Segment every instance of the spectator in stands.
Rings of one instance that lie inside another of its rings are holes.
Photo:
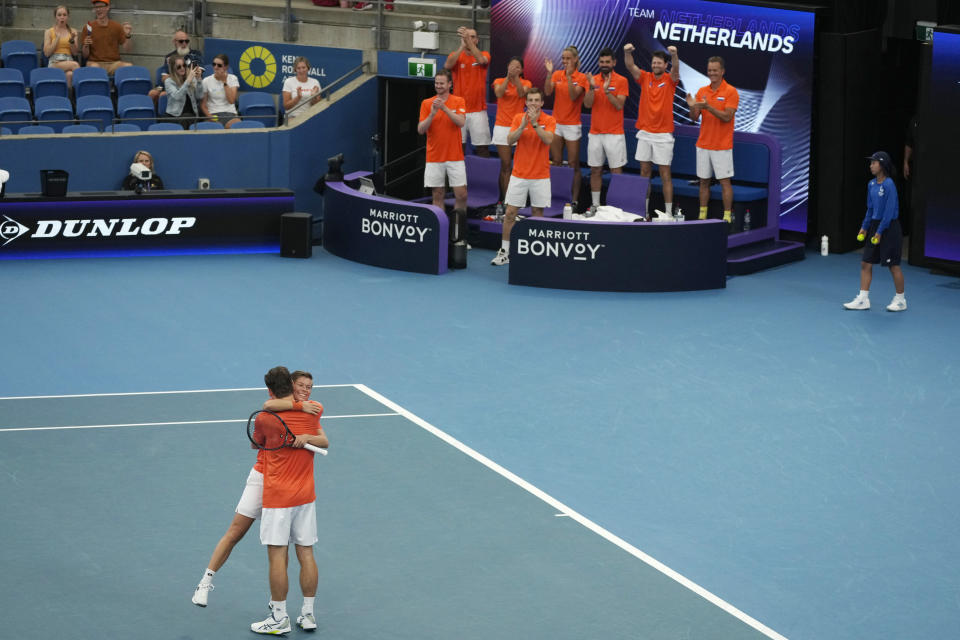
[[[450,53],[445,62],[444,68],[452,72],[453,84],[452,94],[464,98],[466,105],[466,123],[462,130],[462,143],[466,144],[468,136],[475,149],[476,154],[483,157],[489,157],[489,146],[491,142],[491,136],[485,98],[487,87],[487,70],[491,58],[489,52],[480,50],[478,46],[479,41],[476,30],[461,26],[456,30],[461,40],[459,48]]]
[[[188,66],[186,57],[175,54],[168,59],[168,67],[172,72],[165,77],[164,89],[167,96],[166,115],[177,119],[177,123],[185,129],[198,120],[200,113],[200,104],[204,95],[202,76],[203,68],[199,66]]]
[[[553,115],[558,123],[551,150],[552,163],[558,166],[562,164],[563,151],[566,147],[569,167],[574,170],[571,194],[574,212],[579,210],[578,202],[582,179],[580,171],[580,141],[582,134],[581,110],[585,92],[590,84],[585,73],[579,71],[580,60],[577,48],[571,45],[563,50],[561,58],[562,69],[554,70],[553,60],[545,59],[547,74],[544,89],[545,96],[556,94],[554,101]]]
[[[600,73],[589,77],[590,90],[584,96],[584,106],[591,108],[591,125],[588,142],[588,163],[590,167],[591,205],[591,213],[600,205],[604,161],[609,166],[611,173],[622,173],[622,168],[627,162],[626,141],[624,135],[624,105],[629,92],[628,79],[614,71],[614,55],[611,48],[603,48],[598,55],[598,66]]]
[[[495,80],[492,86],[497,99],[497,109],[492,142],[496,145],[501,163],[499,182],[500,193],[496,211],[498,219],[504,214],[503,202],[511,174],[512,145],[508,144],[507,139],[514,116],[523,112],[526,92],[532,87],[532,83],[523,77],[523,58],[515,55],[508,63],[506,76]]]
[[[132,160],[133,164],[140,164],[147,168],[152,174],[149,179],[144,179],[139,175],[135,176],[132,170],[124,179],[122,185],[122,190],[127,191],[160,190],[165,189],[162,180],[154,173],[154,161],[152,155],[144,149],[136,152]]]
[[[160,68],[161,75],[160,80],[160,84],[149,92],[150,96],[156,104],[160,96],[164,94],[164,88],[169,71],[169,62],[172,56],[177,55],[184,58],[188,68],[193,67],[203,67],[204,63],[201,51],[190,48],[190,37],[184,30],[177,30],[173,36],[173,42],[174,50],[167,54],[163,59],[163,63]]]
[[[48,66],[62,69],[65,73],[68,86],[72,86],[72,78],[73,70],[79,67],[79,63],[75,59],[79,52],[79,40],[77,31],[69,25],[69,9],[61,4],[54,9],[55,24],[44,32],[43,54],[49,59]]]
[[[201,109],[204,115],[212,120],[220,122],[225,128],[229,128],[235,123],[240,121],[237,112],[236,105],[239,88],[239,82],[236,76],[228,73],[229,60],[227,54],[219,54],[213,58],[214,73],[204,78],[202,82],[204,95],[201,104]]]
[[[695,122],[702,117],[699,136],[696,143],[697,165],[697,174],[700,181],[699,194],[699,219],[706,219],[710,195],[710,180],[715,176],[722,187],[723,219],[731,225],[733,199],[732,178],[734,174],[733,151],[733,138],[735,123],[735,114],[738,107],[739,97],[738,91],[724,80],[725,68],[723,58],[715,56],[708,58],[707,73],[710,84],[699,89],[695,97],[688,93],[686,99],[690,109],[690,119]]]
[[[340,6],[345,8],[353,4],[353,9],[357,11],[363,11],[375,9],[375,3],[371,2],[358,2],[354,3],[349,0],[340,0]],[[391,3],[386,3],[384,7],[384,11],[393,11],[395,6]]]
[[[651,57],[650,72],[639,68],[633,59],[634,44],[624,44],[624,58],[625,66],[641,89],[636,126],[637,147],[634,158],[641,163],[641,176],[649,179],[652,175],[652,164],[656,162],[661,179],[664,198],[664,209],[667,214],[672,214],[673,198],[673,187],[671,172],[674,144],[673,98],[679,79],[679,64],[678,51],[675,46],[668,47],[667,51],[654,51]],[[642,216],[648,217],[649,190]],[[673,65],[667,73],[668,51]]]
[[[282,88],[283,105],[290,119],[298,117],[305,106],[291,114],[291,110],[302,102],[307,101],[311,104],[316,104],[320,99],[320,92],[321,88],[317,79],[308,76],[310,65],[306,57],[301,56],[294,59],[294,69],[295,75],[285,79]]]
[[[92,0],[95,19],[83,26],[82,43],[82,53],[86,61],[87,66],[104,68],[111,76],[116,69],[125,66],[132,66],[130,62],[121,61],[120,52],[128,53],[131,47],[132,27],[129,22],[119,23],[109,19],[110,4],[108,0]]]

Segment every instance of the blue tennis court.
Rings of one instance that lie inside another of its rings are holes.
[[[779,636],[517,477],[362,385],[317,387],[313,396],[324,402],[332,455],[315,460],[321,541],[315,549],[322,575],[318,599],[319,633],[335,638],[646,637],[708,637],[735,640]],[[243,633],[262,614],[266,599],[266,557],[253,528],[220,572],[207,609],[189,606],[192,587],[229,519],[253,455],[245,441],[245,416],[265,399],[263,390],[244,389],[1,399],[5,513],[18,515],[7,519],[1,537],[5,598],[43,626],[18,630],[17,637],[62,638],[105,636],[153,638],[221,637]],[[295,565],[291,573],[290,607],[299,606]],[[23,594],[48,596],[20,601]]]
[[[634,295],[510,287],[505,270],[487,266],[493,252],[473,249],[468,269],[437,277],[390,271],[348,262],[318,249],[310,260],[287,260],[273,256],[210,256],[5,262],[0,272],[4,309],[0,316],[0,429],[0,453],[0,599],[28,624],[14,626],[18,638],[251,636],[247,625],[266,616],[266,555],[252,531],[218,574],[208,608],[193,607],[189,599],[214,546],[229,522],[252,461],[242,423],[263,401],[262,375],[275,364],[312,371],[332,442],[330,457],[316,460],[319,497],[320,633],[332,638],[718,638],[761,637],[760,631],[716,605],[722,600],[790,640],[945,638],[960,628],[957,390],[959,289],[958,278],[905,265],[908,312],[882,311],[893,291],[888,274],[876,270],[870,312],[848,312],[840,306],[856,294],[859,255],[810,255],[802,262],[727,281],[726,290]],[[637,557],[642,552],[716,596],[714,603]],[[556,499],[547,502],[471,455],[471,450]],[[428,430],[415,415],[463,445],[461,449]],[[288,605],[300,605],[294,576]]]

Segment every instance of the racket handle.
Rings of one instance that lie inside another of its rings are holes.
[[[304,448],[314,452],[325,456],[328,455],[328,451],[325,449],[309,444],[304,444]]]

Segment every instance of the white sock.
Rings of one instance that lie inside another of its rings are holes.
[[[600,200],[601,192],[599,191],[595,192],[591,191],[592,205],[595,206],[599,207],[600,205]]]
[[[869,297],[869,290],[860,290],[858,296],[859,298],[863,298],[865,299]]]
[[[308,597],[304,596],[304,599],[301,611],[301,615],[312,614],[314,613],[314,603],[315,597]]]
[[[509,252],[509,244],[510,244],[509,240],[502,240],[502,244],[501,248],[502,248],[504,252]]]
[[[905,300],[905,292],[903,293],[895,293],[894,299],[897,300]]]
[[[214,571],[208,568],[205,571],[200,583],[202,585],[212,584],[215,573]]]
[[[668,215],[672,213],[672,203],[666,201],[665,206],[665,211]]]
[[[287,616],[286,605],[286,600],[282,601],[271,601],[270,603],[273,613],[273,617],[275,621],[280,621]]]

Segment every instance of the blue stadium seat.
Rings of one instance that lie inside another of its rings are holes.
[[[78,99],[85,96],[96,95],[110,97],[110,83],[108,75],[105,69],[97,67],[81,67],[74,70],[72,80],[75,96]]]
[[[218,122],[204,121],[200,121],[200,122],[190,125],[190,130],[223,130],[224,128],[222,124]]]
[[[62,69],[45,67],[32,70],[30,76],[30,83],[33,100],[41,97],[56,96],[65,98],[69,98],[68,86],[66,80],[66,75]]]
[[[142,129],[156,122],[156,113],[153,101],[149,96],[140,94],[128,94],[126,95],[119,95],[117,101],[117,117],[122,121],[130,121],[137,125]]]
[[[8,97],[0,98],[0,122],[5,123],[5,126],[10,129],[12,133],[17,133],[21,127],[32,124],[33,117],[29,102],[24,98]]]
[[[64,127],[73,123],[74,116],[73,107],[68,98],[57,96],[37,97],[34,102],[34,110],[36,117],[38,123],[50,126],[57,132],[61,132]]]
[[[171,122],[159,122],[150,125],[147,129],[149,131],[182,131],[184,130],[181,125]]]
[[[0,68],[0,97],[16,97],[25,98],[25,87],[23,75],[18,69],[12,68]]]
[[[81,97],[76,100],[76,115],[81,124],[90,124],[96,126],[99,130],[103,130],[112,124],[115,114],[112,102],[109,97],[98,95],[89,95]],[[88,120],[92,122],[83,122]]]
[[[14,68],[20,70],[24,79],[29,78],[30,72],[38,66],[37,59],[37,50],[36,46],[33,42],[24,40],[11,40],[2,43],[0,46],[0,58],[2,58],[3,66],[7,68]]]
[[[0,135],[6,136],[8,135],[12,135],[12,130],[7,127],[0,127]]]
[[[56,132],[52,127],[44,125],[27,125],[21,127],[18,132],[19,135],[56,134]]]
[[[265,126],[276,126],[277,120],[277,112],[273,95],[265,92],[246,92],[240,94],[238,98],[238,110],[241,116],[245,119],[254,119],[262,121]]]
[[[159,96],[157,106],[157,115],[163,118],[166,114],[167,99],[168,97],[165,92],[163,95]]]
[[[147,95],[153,87],[148,68],[140,66],[119,67],[114,73],[114,85],[116,88],[118,97],[129,95]]]
[[[142,128],[136,124],[132,123],[117,123],[108,127],[105,131],[111,133],[138,133],[142,131]]]
[[[74,124],[65,126],[61,132],[61,133],[68,134],[95,133],[99,133],[100,131],[97,127],[87,124]]]
[[[266,126],[262,121],[258,120],[242,120],[236,123],[231,126],[231,130],[242,129],[259,129],[266,128]]]

